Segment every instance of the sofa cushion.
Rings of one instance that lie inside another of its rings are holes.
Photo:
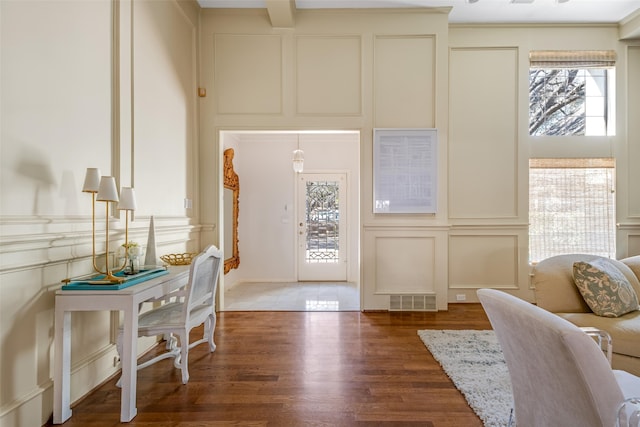
[[[609,318],[596,315],[592,313],[555,313],[580,327],[585,327],[589,326],[608,332],[612,339],[612,349],[614,353],[623,354],[628,356],[640,358],[640,311],[635,311],[616,318]]]
[[[578,289],[587,304],[595,314],[606,317],[617,317],[638,309],[638,298],[631,284],[618,268],[605,258],[588,261],[578,261],[573,264],[573,278]]]

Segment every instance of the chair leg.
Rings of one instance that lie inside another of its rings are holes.
[[[216,349],[216,345],[214,341],[214,334],[216,323],[216,318],[215,313],[214,315],[210,315],[205,323],[203,339],[208,341],[209,345],[210,352],[214,352]]]
[[[181,350],[180,357],[180,367],[182,375],[182,383],[186,385],[189,379],[188,364],[188,353],[190,345],[188,339],[189,332],[186,330],[181,332],[179,337],[180,341]]]

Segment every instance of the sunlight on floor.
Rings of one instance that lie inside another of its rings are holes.
[[[225,292],[224,311],[359,311],[360,307],[358,291],[354,283],[340,282],[298,282],[296,283],[240,283]]]

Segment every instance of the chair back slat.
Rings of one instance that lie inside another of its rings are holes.
[[[204,251],[194,258],[191,265],[189,282],[187,286],[187,298],[185,302],[183,315],[187,321],[191,313],[201,305],[215,305],[215,298],[220,271],[222,253],[214,246],[210,245]]]

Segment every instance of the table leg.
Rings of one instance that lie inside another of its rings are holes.
[[[56,304],[54,334],[54,355],[55,359],[54,372],[54,395],[53,422],[56,424],[62,424],[71,417],[72,413],[70,406],[70,385],[71,333],[71,312],[58,308],[61,304]]]
[[[136,400],[137,378],[137,342],[138,320],[138,304],[129,304],[124,312],[123,351],[121,357],[122,374],[121,407],[121,422],[129,422],[137,415]]]

